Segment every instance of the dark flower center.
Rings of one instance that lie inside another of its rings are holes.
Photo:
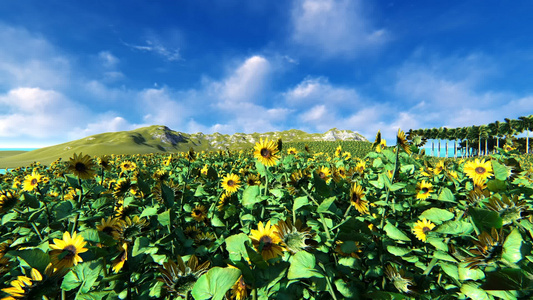
[[[259,241],[263,244],[263,248],[262,249],[267,251],[271,249],[272,247],[272,241],[271,237],[267,235],[263,235],[260,239]]]
[[[130,165],[128,164],[124,164],[124,169],[130,169]]]
[[[423,227],[423,229],[422,229],[424,234],[425,234],[431,230],[429,227]]]
[[[325,173],[323,172],[319,172],[319,177],[323,179],[326,177]]]
[[[80,162],[79,162],[75,164],[75,170],[79,172],[83,172],[87,169],[85,164],[84,164]]]
[[[201,216],[203,214],[202,210],[196,209],[194,209],[193,212],[196,216]]]
[[[67,253],[64,257],[66,259],[71,259],[76,255],[77,251],[75,246],[73,245],[67,245],[63,250],[64,252],[68,252]]]
[[[228,180],[227,184],[229,187],[233,187],[235,184],[236,183],[232,180]]]
[[[429,189],[425,187],[421,189],[422,194],[425,194],[429,192]]]
[[[487,170],[483,167],[478,167],[474,169],[476,170],[475,171],[476,173],[481,175],[485,173],[486,171]]]
[[[267,158],[268,158],[272,155],[271,154],[270,150],[266,148],[262,148],[260,152],[261,156]]]
[[[37,185],[38,182],[37,179],[33,178],[31,181],[31,185]]]
[[[102,232],[106,233],[107,234],[111,235],[111,234],[115,229],[111,226],[107,226],[103,228]]]

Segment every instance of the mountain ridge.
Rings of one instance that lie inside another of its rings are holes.
[[[10,168],[28,165],[36,161],[46,165],[60,158],[64,160],[76,153],[82,153],[94,156],[98,156],[106,154],[136,154],[159,153],[170,153],[186,151],[191,147],[197,151],[212,151],[234,149],[243,149],[250,148],[263,137],[274,141],[281,137],[283,142],[328,141],[368,141],[364,136],[350,130],[341,130],[333,128],[323,133],[307,133],[301,130],[293,129],[282,131],[259,133],[236,133],[231,135],[218,133],[206,134],[200,132],[191,134],[175,131],[164,125],[154,125],[126,131],[109,132],[88,136],[80,139],[27,152],[7,157],[0,157],[0,168]]]

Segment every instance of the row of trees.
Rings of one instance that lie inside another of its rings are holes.
[[[511,144],[515,147],[523,149],[529,154],[529,132],[533,130],[533,115],[519,117],[518,119],[511,119],[505,118],[503,122],[498,121],[485,125],[455,128],[442,127],[438,128],[409,130],[406,137],[419,146],[423,146],[429,139],[432,144],[432,156],[434,153],[434,141],[437,140],[438,150],[438,156],[440,156],[441,150],[441,141],[445,141],[446,157],[449,157],[448,148],[448,143],[453,140],[454,146],[454,157],[457,157],[458,149],[461,149],[461,156],[482,155],[486,155],[505,143]],[[515,136],[524,132],[526,131],[525,145],[522,145],[521,140],[517,140]]]

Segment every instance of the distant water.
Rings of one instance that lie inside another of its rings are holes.
[[[427,156],[444,157],[446,156],[446,148],[442,147],[441,147],[440,151],[440,155],[437,155],[438,151],[438,148],[436,147],[435,146],[434,151],[432,154],[432,149],[431,147],[427,148],[427,147],[423,149],[425,149],[425,152]],[[448,148],[448,157],[454,157],[454,148],[452,147],[453,148]],[[461,150],[458,149],[457,151],[457,155],[459,158],[462,154]]]

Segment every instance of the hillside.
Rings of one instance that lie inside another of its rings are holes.
[[[322,134],[317,133],[311,134],[295,129],[279,132],[255,133],[250,134],[238,133],[231,135],[226,135],[217,133],[211,134],[196,133],[190,134],[174,131],[165,126],[156,125],[128,131],[103,133],[64,143],[14,155],[0,157],[0,168],[11,168],[28,165],[36,161],[47,165],[58,158],[67,159],[75,153],[83,152],[92,156],[98,156],[106,154],[137,154],[173,152],[187,151],[191,147],[197,151],[211,151],[231,149],[243,149],[252,147],[261,138],[267,138],[274,140],[280,138],[285,142],[326,141],[340,141],[349,140],[368,141],[363,136],[348,130],[339,130],[334,128]]]

